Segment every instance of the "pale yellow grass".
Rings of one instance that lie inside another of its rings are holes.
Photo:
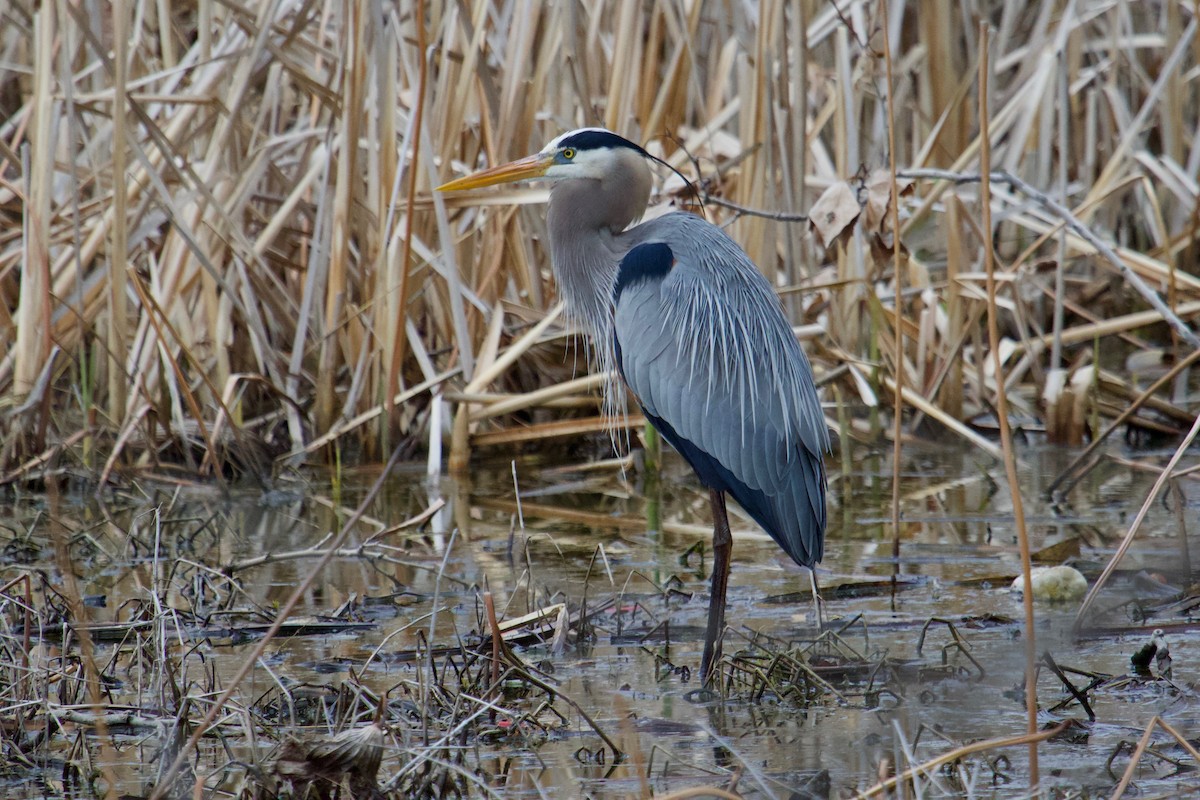
[[[516,188],[479,197],[441,197],[431,187],[468,170],[527,154],[567,127],[602,124],[646,145],[702,181],[710,218],[725,225],[781,289],[795,324],[818,323],[825,333],[807,344],[821,375],[851,357],[868,386],[844,370],[826,398],[891,398],[890,386],[903,386],[905,408],[940,419],[949,436],[968,435],[960,423],[994,407],[998,388],[984,331],[983,242],[994,242],[1006,385],[1014,411],[1042,416],[1045,377],[1139,349],[1185,345],[1198,311],[1197,180],[1200,164],[1197,23],[1188,4],[1003,3],[991,7],[991,161],[1039,194],[995,182],[991,230],[983,230],[977,182],[925,177],[901,198],[902,302],[897,342],[890,223],[884,214],[861,218],[827,251],[800,221],[823,189],[888,167],[882,16],[877,2],[591,2],[224,3],[117,0],[85,13],[77,5],[16,0],[0,12],[0,376],[3,477],[12,480],[51,466],[122,470],[173,461],[200,470],[270,470],[271,459],[340,447],[377,459],[404,438],[429,441],[432,398],[446,397],[459,461],[477,447],[600,433],[593,382],[581,380],[588,360],[561,318],[527,337],[558,301],[546,257],[542,188]],[[896,167],[978,173],[978,29],[950,0],[890,4]],[[1047,201],[1053,201],[1113,253],[1107,259]],[[1184,391],[1162,397],[1178,412],[1195,414]],[[1150,294],[1180,321],[1168,330]]]

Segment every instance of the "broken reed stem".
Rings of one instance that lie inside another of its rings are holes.
[[[947,428],[960,436],[972,446],[990,454],[999,461],[1003,461],[1003,450],[965,424],[954,418],[949,416],[919,393],[909,387],[898,387],[891,376],[883,375],[882,382],[885,387],[902,395],[905,402],[919,411],[935,419]]]
[[[481,391],[498,378],[523,354],[536,344],[544,333],[564,311],[564,304],[560,301],[534,326],[515,342],[487,368],[471,376],[462,394],[473,394]],[[449,463],[450,474],[460,474],[468,468],[470,457],[470,404],[460,403],[455,413],[452,433]]]
[[[1200,751],[1184,736],[1175,728],[1160,717],[1156,717],[1157,723],[1163,730],[1173,737],[1182,748],[1196,761],[1198,766],[1200,766]]]
[[[743,800],[743,796],[715,786],[697,786],[679,790],[658,796],[658,800],[687,800],[691,798],[718,798],[718,800]]]
[[[425,22],[425,0],[416,0],[413,22],[417,31],[418,82],[413,124],[410,129],[412,140],[409,144],[408,184],[406,201],[405,228],[399,263],[398,311],[400,319],[395,322],[395,337],[392,362],[388,365],[385,398],[384,430],[390,430],[394,420],[391,399],[393,389],[399,386],[401,371],[407,351],[407,331],[404,322],[407,318],[407,311],[409,288],[410,263],[414,230],[416,188],[419,174],[418,163],[423,125],[428,59]]]
[[[87,701],[96,717],[96,729],[100,750],[100,771],[107,786],[106,800],[115,796],[118,783],[111,767],[118,762],[104,719],[107,702],[102,688],[100,671],[95,661],[95,648],[88,624],[90,617],[80,589],[75,563],[71,555],[68,533],[63,522],[65,512],[60,506],[60,476],[52,475],[46,479],[47,504],[52,544],[61,582],[61,590],[70,611],[70,631],[78,638],[80,659],[84,674],[84,682]]]
[[[1008,415],[1007,393],[1001,357],[996,294],[995,257],[992,245],[993,229],[990,205],[991,201],[990,180],[991,160],[988,97],[990,71],[989,48],[989,24],[982,20],[979,27],[979,95],[981,190],[981,206],[984,256],[987,278],[988,313],[987,322],[990,349],[992,354],[996,387],[996,406],[1005,466],[1019,543],[1024,591],[1023,601],[1025,621],[1025,693],[1028,733],[1032,735],[1037,731],[1036,653],[1030,549]],[[1030,791],[1035,790],[1039,782],[1037,741],[1029,741]]]
[[[884,794],[897,787],[903,782],[907,782],[923,774],[933,773],[944,765],[953,763],[973,754],[990,750],[1026,744],[1032,746],[1057,736],[1066,728],[1068,723],[1064,722],[1045,730],[1020,736],[991,739],[977,742],[959,747],[928,760],[888,779],[880,782],[855,796],[855,800],[862,800]]]
[[[893,331],[895,352],[894,356],[896,389],[893,393],[893,426],[891,515],[892,519],[892,573],[894,582],[899,571],[901,495],[900,484],[902,462],[901,453],[904,377],[904,341],[899,210],[899,195],[897,174],[894,96],[895,92],[888,12],[888,0],[880,0],[879,4],[887,84],[886,101],[886,117],[889,155],[890,193],[890,212],[892,232],[892,260],[894,288]]]
[[[485,591],[483,595],[488,624],[491,632],[492,645],[491,684],[493,688],[493,694],[499,694],[500,665],[503,640],[495,608],[493,597],[490,591]]]
[[[1146,726],[1131,756],[1126,769],[1109,800],[1119,800],[1132,780],[1136,768],[1149,744],[1155,726],[1160,719],[1156,714]]]
[[[149,293],[142,284],[140,277],[132,274],[130,282],[134,289],[160,342],[165,343],[161,350],[166,356],[172,371],[178,379],[179,391],[183,396],[195,420],[201,437],[205,444],[205,459],[213,458],[216,451],[215,443],[209,433],[195,395],[191,389],[186,375],[181,367],[174,351],[167,343],[174,341],[182,345],[183,341],[159,305],[154,302]],[[224,482],[219,463],[214,471],[219,482]],[[209,388],[217,399],[221,396],[210,383]],[[171,331],[172,339],[165,336],[164,325]],[[229,417],[228,408],[223,408],[225,415]],[[182,353],[189,355],[185,348]]]
[[[286,455],[282,460],[290,460],[313,452],[335,441],[348,432],[358,428],[385,412],[385,405],[381,403],[345,422],[339,421],[332,428],[303,447]],[[393,405],[400,405],[444,383],[457,375],[460,370],[456,368],[435,376],[405,391],[394,395],[392,401]]]
[[[113,37],[113,75],[114,95],[112,113],[112,151],[113,223],[111,229],[111,249],[108,271],[108,316],[106,349],[108,364],[108,414],[111,419],[121,419],[125,411],[126,393],[125,355],[128,348],[126,282],[129,218],[127,204],[126,163],[127,80],[128,12],[126,0],[112,0]],[[181,387],[187,392],[187,382],[181,382]]]
[[[614,757],[614,763],[618,763],[625,758],[625,753],[607,733],[595,722],[591,716],[577,701],[557,687],[553,686],[534,675],[523,667],[517,669],[522,679],[541,689],[547,693],[561,698],[570,705],[597,734],[613,753]]]
[[[900,172],[901,177],[928,178],[962,183],[981,182],[985,180],[1005,183],[1028,197],[1058,218],[1067,229],[1089,244],[1105,261],[1112,265],[1165,322],[1194,349],[1200,349],[1200,339],[1167,304],[1117,253],[1112,246],[1105,242],[1063,205],[1047,194],[1038,190],[1018,177],[1006,171],[992,171],[984,167],[982,172],[987,174],[974,174],[943,170],[927,169],[913,169]]]
[[[1069,140],[1070,101],[1067,51],[1064,47],[1057,55],[1058,73],[1056,77],[1057,100],[1057,141],[1060,155],[1059,162],[1058,188],[1064,207],[1068,198],[1068,159],[1062,156],[1070,151]],[[1068,253],[1068,239],[1066,227],[1060,233],[1055,270],[1054,293],[1052,316],[1052,340],[1049,366],[1052,371],[1062,369],[1062,333],[1064,321],[1065,276]]]
[[[1064,481],[1071,479],[1071,483],[1066,492],[1070,491],[1087,470],[1076,476],[1076,471],[1092,456],[1114,431],[1118,429],[1140,409],[1158,390],[1171,382],[1186,369],[1200,360],[1200,350],[1196,350],[1180,361],[1167,372],[1155,381],[1144,391],[1112,422],[1059,474],[1046,490],[1046,495],[1052,496]]]
[[[43,4],[34,17],[34,107],[31,140],[23,149],[21,174],[24,178],[27,202],[23,204],[24,220],[23,242],[25,266],[22,276],[16,319],[13,388],[16,398],[21,401],[33,390],[50,351],[51,321],[51,215],[53,187],[54,147],[52,118],[55,106],[53,98],[54,48],[56,29],[54,3]]]
[[[23,603],[22,609],[23,617],[23,627],[20,652],[22,668],[28,668],[32,633],[32,611],[33,607],[32,592],[32,582],[28,573],[24,573],[13,579],[0,588],[0,597],[4,596],[11,589],[20,584],[24,584]]]
[[[384,468],[358,507],[329,544],[328,549],[318,560],[280,608],[271,627],[245,659],[222,693],[212,704],[204,719],[199,723],[154,787],[150,796],[151,800],[162,800],[170,794],[172,782],[199,742],[244,679],[258,662],[267,647],[312,585],[337,552],[350,532],[381,490],[392,469],[400,459],[402,448],[396,448]]]
[[[1173,474],[1176,466],[1200,431],[1200,414],[1190,430],[1175,451],[1167,465],[1160,473],[1120,545],[1088,592],[1075,618],[1074,627],[1076,631],[1081,629],[1087,614],[1099,593],[1128,550],[1156,498]]]
[[[374,545],[378,540],[424,523],[445,505],[445,500],[439,498],[418,515],[370,536],[367,540],[354,547],[338,548],[331,553],[331,548],[323,547],[323,541],[311,547],[290,551],[272,551],[224,565],[220,570],[225,574],[230,575],[270,564],[286,561],[319,558],[330,554],[338,558],[375,560],[416,570],[436,570],[440,567],[393,557],[386,548]],[[465,582],[452,576],[445,576],[447,580],[466,586]]]

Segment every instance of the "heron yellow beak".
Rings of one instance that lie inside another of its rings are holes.
[[[550,154],[535,154],[512,162],[484,170],[456,179],[437,187],[437,191],[454,191],[470,189],[542,177],[554,162],[554,156]]]

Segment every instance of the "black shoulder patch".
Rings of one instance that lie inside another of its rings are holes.
[[[609,131],[596,129],[585,129],[561,140],[558,144],[559,148],[571,147],[581,151],[620,148],[630,149],[648,158],[648,154],[643,148],[631,141]]]
[[[675,261],[672,250],[666,243],[658,242],[638,244],[626,254],[619,265],[613,296],[614,305],[618,303],[621,295],[626,287],[642,281],[654,279],[661,280],[666,277],[674,265]]]

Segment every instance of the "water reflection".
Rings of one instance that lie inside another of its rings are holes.
[[[594,637],[574,641],[559,654],[546,645],[524,647],[520,658],[539,666],[630,755],[625,764],[600,763],[595,731],[573,712],[527,749],[479,746],[477,769],[510,796],[585,792],[594,797],[628,797],[725,779],[725,769],[742,769],[741,791],[777,797],[806,784],[837,792],[873,783],[882,760],[904,764],[966,741],[1024,730],[1021,651],[1018,601],[1006,589],[1020,565],[1003,470],[983,453],[946,447],[911,446],[904,461],[900,559],[892,556],[890,452],[866,450],[849,472],[831,474],[831,524],[821,577],[829,620],[857,620],[840,633],[846,645],[869,659],[915,660],[922,627],[931,616],[953,620],[983,675],[955,650],[949,627],[933,626],[920,659],[962,668],[868,694],[857,689],[807,708],[770,701],[704,701],[695,695],[707,585],[707,501],[684,464],[669,456],[658,481],[643,483],[633,470],[565,472],[535,459],[480,461],[469,478],[429,480],[420,464],[397,471],[345,543],[373,557],[336,558],[313,582],[297,615],[363,623],[370,627],[275,640],[245,688],[243,704],[284,684],[335,687],[351,681],[380,693],[420,683],[430,647],[451,646],[487,628],[480,593],[490,592],[503,619],[560,603],[597,609]],[[272,618],[378,475],[366,470],[331,483],[316,477],[275,497],[191,489],[98,505],[68,497],[47,515],[34,499],[18,504],[33,535],[26,563],[52,565],[48,516],[69,530],[83,594],[105,598],[91,613],[93,621],[124,622],[138,608],[160,601],[226,632],[202,644],[181,628],[176,646],[204,657],[186,668],[215,670],[216,686],[229,678],[247,649],[236,629]],[[1082,559],[1105,560],[1155,476],[1105,465],[1073,492],[1070,507],[1052,505],[1042,494],[1072,454],[1048,447],[1023,449],[1021,474],[1033,550],[1074,540]],[[744,517],[736,516],[727,651],[745,646],[756,633],[804,644],[816,636],[811,603],[800,601],[808,577]],[[1064,787],[1093,782],[1117,737],[1133,735],[1156,712],[1194,717],[1196,704],[1165,694],[1138,703],[1100,703],[1112,726],[1095,728],[1087,752],[1066,742],[1044,745],[1044,765]],[[1128,671],[1128,646],[1108,640],[1076,642],[1069,634],[1072,608],[1039,608],[1039,646],[1070,666],[1118,674]],[[1161,569],[1186,588],[1191,566],[1181,557],[1176,508],[1159,503],[1125,567]],[[1023,791],[1023,752],[977,765],[987,784]],[[838,594],[840,584],[899,577],[898,593]],[[115,695],[133,704],[147,680],[126,670]],[[1062,698],[1063,688],[1051,674],[1038,684],[1045,708]],[[1178,665],[1196,654],[1188,635],[1177,635],[1171,649]],[[437,510],[419,528],[396,530],[398,523],[434,506]],[[132,788],[152,777],[125,762],[121,767]],[[1180,502],[1194,508],[1196,492],[1188,482]],[[16,554],[20,537],[11,532],[3,543]],[[210,767],[224,758],[213,749]]]

